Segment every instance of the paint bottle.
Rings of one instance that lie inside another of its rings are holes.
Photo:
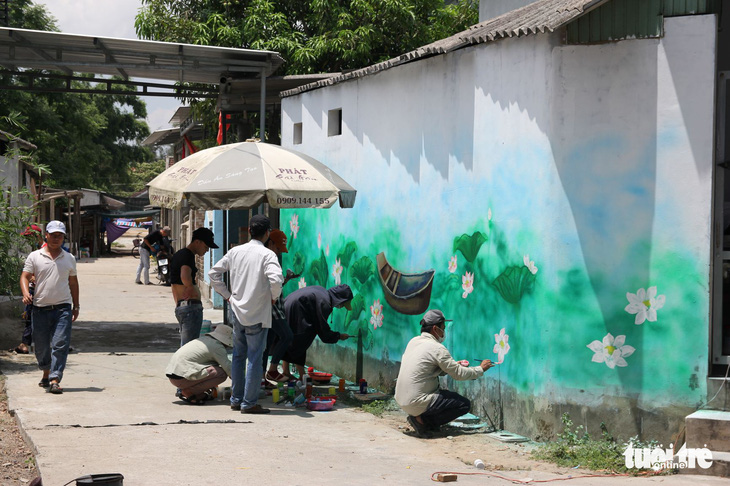
[[[338,391],[343,392],[345,391],[345,384],[346,382],[344,378],[340,378],[339,381]]]
[[[360,390],[360,394],[366,394],[368,393],[367,388],[367,382],[364,378],[360,380],[359,385]]]
[[[334,396],[336,392],[335,393],[335,388],[334,386],[330,386],[328,390],[328,395],[330,396]]]
[[[287,393],[289,398],[294,398],[295,394],[295,386],[294,382],[289,382],[288,385]]]
[[[312,384],[307,384],[305,388],[305,397],[307,398],[311,398],[312,394],[312,390],[313,388]]]
[[[274,388],[272,391],[272,399],[274,403],[277,403],[279,401],[280,397],[280,393],[279,388]]]

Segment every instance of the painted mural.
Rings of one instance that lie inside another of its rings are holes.
[[[576,403],[598,396],[640,397],[649,408],[681,403],[692,407],[704,399],[708,352],[711,126],[705,131],[686,125],[712,119],[712,96],[698,100],[683,72],[712,74],[711,57],[679,57],[680,44],[648,42],[557,48],[539,38],[426,61],[285,100],[285,127],[292,121],[323,128],[318,116],[336,103],[343,108],[343,136],[336,140],[316,136],[297,147],[332,167],[359,191],[354,209],[285,210],[280,218],[289,235],[290,250],[283,265],[303,274],[299,282],[289,282],[285,294],[305,285],[350,284],[356,296],[351,313],[339,308],[333,314],[332,329],[362,335],[365,350],[372,358],[399,361],[407,342],[419,332],[420,314],[400,304],[393,274],[413,276],[409,302],[428,287],[428,308],[437,308],[454,321],[447,327],[445,343],[456,359],[491,359],[502,363],[491,377],[528,396],[545,396]],[[525,73],[545,70],[542,61],[555,63],[556,86]],[[506,57],[525,60],[524,72],[499,69]],[[690,33],[699,19],[670,21]],[[448,93],[443,100],[426,96],[430,92]],[[389,113],[389,124],[379,123],[382,113]],[[353,340],[340,345],[356,349]]]

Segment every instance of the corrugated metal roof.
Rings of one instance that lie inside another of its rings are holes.
[[[69,75],[74,72],[121,76],[125,79],[140,78],[193,83],[219,84],[222,76],[253,77],[263,68],[268,76],[284,62],[277,52],[138,40],[103,37],[9,28],[0,28],[0,64],[10,71],[25,68],[61,71]]]
[[[282,92],[282,97],[292,96],[300,93],[377,73],[393,67],[420,59],[443,54],[472,45],[494,41],[504,38],[517,37],[540,33],[552,32],[610,0],[538,0],[528,5],[475,25],[464,31],[389,60],[327,79]]]

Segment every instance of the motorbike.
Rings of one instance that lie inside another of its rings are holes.
[[[168,239],[163,246],[154,245],[156,250],[155,256],[157,264],[157,278],[160,285],[171,286],[169,272],[169,262],[175,249],[172,246],[172,240]]]

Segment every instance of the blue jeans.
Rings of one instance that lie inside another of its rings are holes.
[[[229,308],[229,319],[233,326],[233,350],[231,375],[232,385],[230,404],[234,406],[238,405],[242,408],[250,408],[256,405],[263,375],[263,370],[261,366],[262,355],[265,348],[268,329],[262,327],[261,323],[250,326],[242,326],[233,312]]]
[[[49,380],[61,381],[68,356],[72,326],[72,307],[68,303],[67,307],[45,310],[34,307],[32,311],[33,340],[35,344],[35,354],[40,370],[50,370]]]
[[[150,269],[150,253],[145,246],[140,246],[139,250],[140,258],[140,263],[139,263],[136,275],[136,282],[141,282],[140,278],[143,272],[144,281],[143,282],[145,285],[150,283],[149,273]]]
[[[203,308],[202,304],[192,304],[186,306],[176,307],[175,311],[175,315],[180,326],[181,342],[181,347],[188,342],[198,338],[201,332],[203,317]]]

